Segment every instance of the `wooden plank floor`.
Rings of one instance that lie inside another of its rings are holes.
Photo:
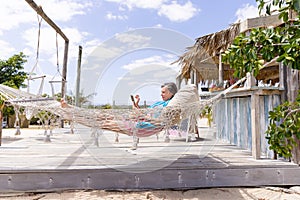
[[[9,129],[4,129],[0,156],[0,191],[45,191],[61,189],[104,189],[117,190],[127,189],[132,190],[155,189],[179,189],[209,187],[250,186],[275,185],[300,185],[299,167],[286,161],[266,159],[255,160],[251,156],[249,151],[216,140],[214,130],[207,128],[200,128],[200,139],[195,141],[186,143],[184,138],[172,137],[171,142],[165,143],[161,137],[152,136],[145,138],[141,138],[138,149],[134,151],[130,150],[132,138],[125,135],[119,135],[120,142],[116,143],[114,133],[109,131],[99,132],[99,138],[92,137],[92,130],[78,125],[72,135],[69,129],[55,129],[50,137],[51,142],[45,142],[46,135],[42,129],[24,129],[18,137],[14,135],[15,130]],[[94,144],[98,140],[99,146]]]

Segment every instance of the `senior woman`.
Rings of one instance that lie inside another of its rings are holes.
[[[166,107],[170,101],[174,96],[177,92],[177,88],[176,84],[172,82],[167,82],[169,83],[164,83],[161,87],[161,93],[162,101],[158,101],[151,105],[149,108],[162,107]],[[139,108],[138,104],[140,100],[139,94],[135,96],[136,100],[136,104],[135,102],[134,107]]]
[[[158,101],[150,106],[149,108],[152,108],[154,112],[152,112],[149,116],[149,112],[145,112],[141,110],[135,110],[139,112],[132,112],[133,115],[132,120],[135,125],[132,126],[131,120],[119,120],[115,118],[117,116],[110,115],[112,116],[106,115],[102,113],[98,113],[94,116],[96,121],[101,121],[101,128],[110,130],[129,135],[133,135],[134,128],[137,132],[136,133],[137,138],[142,137],[146,137],[158,133],[164,128],[158,118],[160,114],[162,108],[167,106],[170,101],[174,96],[177,92],[177,88],[176,84],[172,82],[167,82],[169,83],[164,83],[161,87],[161,93],[162,101]],[[68,105],[62,98],[61,103],[61,108],[72,108],[73,106]],[[134,103],[134,107],[139,108],[138,103],[140,99],[138,95],[136,95],[136,103]],[[136,149],[137,142],[132,149]],[[134,114],[136,114],[139,116],[134,117]],[[118,138],[115,139],[118,141]]]

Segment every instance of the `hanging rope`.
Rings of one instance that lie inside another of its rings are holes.
[[[56,67],[57,67],[56,71],[57,71],[55,75],[52,79],[53,81],[54,79],[55,78],[57,74],[62,77],[62,75],[60,71],[59,60],[59,54],[58,50],[59,52],[58,39],[58,34],[56,31]]]
[[[56,56],[57,66],[57,70],[60,74],[59,64],[59,60],[58,47],[58,34],[56,31]]]
[[[45,76],[43,76],[39,78],[43,78],[42,79],[39,90],[38,89],[38,94],[36,95],[41,96],[42,95],[44,82]]]
[[[57,70],[56,68],[56,73],[51,80],[50,82],[49,80],[49,82],[51,86],[52,93],[52,97],[56,96],[55,95],[54,87],[53,83],[59,83],[57,82],[61,83],[62,81],[66,81],[65,80],[62,75],[60,71],[59,58],[59,53],[58,38],[58,34],[56,31],[56,64]],[[62,79],[61,81],[56,81],[54,80],[57,75],[58,75],[63,78]]]
[[[39,54],[40,42],[41,28],[42,18],[39,17],[39,15],[37,15],[38,23],[38,38],[37,45],[36,56],[36,60],[35,64],[30,73],[29,77],[31,78],[31,76],[33,73],[33,72],[37,67],[39,59]]]
[[[39,55],[40,41],[41,29],[42,19],[37,13],[38,27],[38,38],[37,43],[36,56],[36,60],[34,65],[27,79],[27,92],[29,92],[30,88],[30,80],[39,79],[37,78],[42,78],[42,80],[38,91],[38,95],[41,96],[42,94],[43,89],[44,81],[45,76],[36,77],[32,77],[33,73],[36,69],[38,65],[39,59]]]

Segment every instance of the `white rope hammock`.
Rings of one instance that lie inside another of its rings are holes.
[[[219,93],[215,96],[207,100],[193,102],[182,105],[177,105],[163,108],[163,109],[150,108],[142,109],[88,109],[71,106],[64,108],[62,107],[60,102],[52,98],[41,98],[36,95],[31,94],[2,85],[0,85],[0,94],[7,102],[20,110],[22,108],[24,114],[26,115],[27,119],[37,115],[43,111],[44,114],[43,119],[45,125],[51,125],[58,122],[62,119],[68,120],[93,128],[102,129],[106,129],[132,136],[136,138],[149,136],[155,134],[157,134],[163,130],[169,129],[173,127],[179,127],[182,120],[195,116],[199,116],[203,110],[208,106],[210,106],[222,98],[237,85],[243,82],[247,78],[243,78],[225,90]],[[137,128],[139,123],[143,124],[146,123],[151,123],[152,127],[142,128]],[[151,116],[156,115],[159,113],[159,117],[155,118]]]

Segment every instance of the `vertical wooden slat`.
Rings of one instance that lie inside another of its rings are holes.
[[[259,95],[258,95],[254,93],[251,96],[251,115],[252,133],[252,155],[255,159],[259,159],[260,157],[260,153],[261,149],[260,144],[260,126],[259,107]]]
[[[233,115],[232,113],[233,129],[233,144],[238,145],[237,127],[238,119],[237,103],[237,99],[239,98],[235,98],[233,99],[232,100],[232,111]]]
[[[219,83],[223,83],[224,80],[223,79],[224,75],[222,74],[224,73],[222,59],[222,55],[220,52],[219,57]]]
[[[242,146],[243,146],[241,142],[241,138],[242,136],[240,127],[241,123],[243,123],[241,116],[240,103],[240,98],[237,98],[236,105],[236,110],[237,112],[236,117],[237,115],[236,120],[236,127],[237,141],[237,145],[241,147]]]
[[[275,106],[274,101],[275,103],[274,99],[278,98],[279,95],[274,95],[270,96],[270,97],[268,105],[268,112],[273,110]],[[270,150],[269,148],[270,144],[269,146],[268,141],[269,140],[265,139],[266,143],[267,153],[267,157],[270,158],[274,158],[274,154],[273,150]],[[268,117],[266,120],[267,120],[268,125],[269,125],[270,121]],[[266,131],[268,127],[267,125],[265,132]]]
[[[288,95],[288,99],[290,102],[294,102],[296,99],[298,95],[299,89],[300,80],[299,75],[299,70],[289,68],[287,71],[288,71],[287,76],[288,92],[287,97]],[[300,164],[300,141],[296,136],[294,133],[293,138],[295,140],[296,144],[292,150],[292,161],[295,163]]]
[[[282,93],[281,98],[282,102],[286,100],[287,100],[287,83],[286,79],[287,75],[287,70],[286,66],[285,66],[281,63],[279,63],[279,78],[280,88],[286,90]]]
[[[231,99],[228,99],[228,107],[229,115],[227,116],[230,116],[229,121],[229,131],[228,135],[229,137],[229,142],[230,140],[231,144],[234,144],[234,136],[233,121],[233,98],[229,98]]]
[[[248,101],[247,99],[247,125],[248,129],[247,127],[248,132],[247,136],[248,142],[247,140],[247,145],[250,151],[251,150],[252,152],[252,130],[251,117],[252,119],[251,114],[251,97],[247,97]]]
[[[218,115],[219,120],[220,121],[216,122],[216,125],[220,127],[219,139],[224,138],[224,134],[226,130],[224,129],[226,129],[226,125],[223,123],[226,122],[226,99],[222,99],[218,105],[219,105],[218,110],[219,108],[219,113],[218,111],[219,117]],[[224,109],[222,114],[220,111],[222,109],[220,109],[223,105],[225,109]]]
[[[261,102],[260,111],[260,136],[261,152],[261,156],[266,156],[266,152],[267,152],[265,143],[265,139],[264,134],[265,130],[266,122],[265,123],[266,112],[268,112],[268,109],[266,108],[266,104],[268,100],[268,96],[260,96],[260,104]]]
[[[240,98],[239,108],[240,112],[240,116],[239,129],[240,129],[239,134],[241,135],[240,138],[241,147],[243,148],[247,148],[247,119],[246,106],[245,102],[246,98]]]

